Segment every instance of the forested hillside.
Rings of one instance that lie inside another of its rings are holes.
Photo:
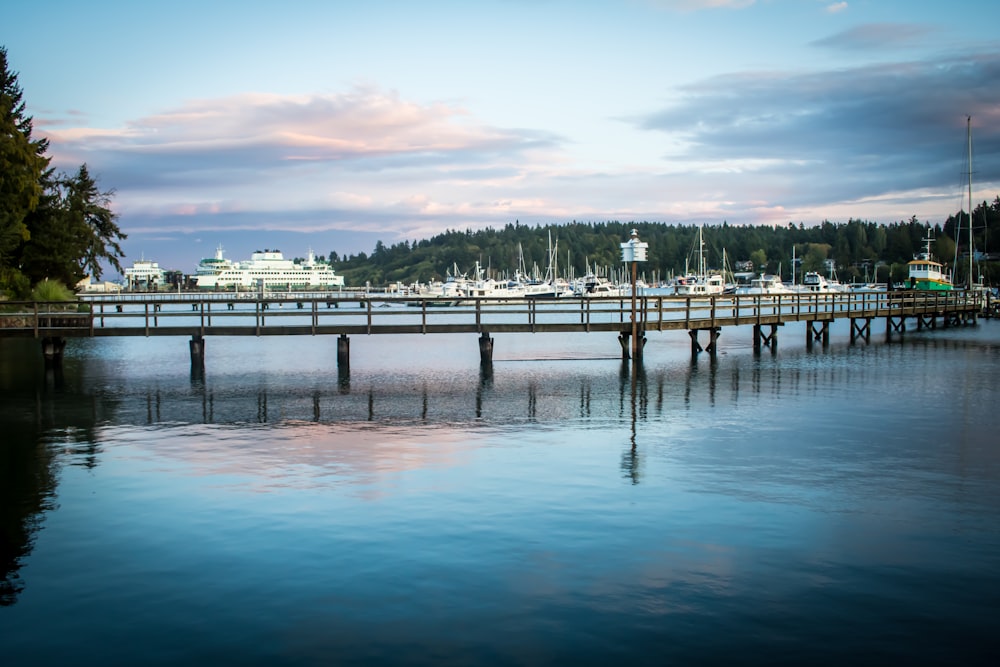
[[[527,269],[547,270],[550,235],[555,251],[559,276],[583,275],[589,266],[604,271],[620,268],[620,243],[628,239],[631,228],[637,229],[641,240],[649,243],[649,261],[642,267],[648,279],[664,279],[683,271],[697,244],[697,227],[644,222],[573,223],[536,227],[515,222],[500,229],[449,231],[425,240],[398,243],[388,246],[379,241],[372,253],[343,256],[331,251],[328,257],[350,285],[424,282],[443,278],[448,271],[471,272],[477,263],[497,275],[511,275],[523,261]],[[772,227],[726,224],[702,228],[710,266],[721,268],[723,249],[731,265],[752,261],[754,271],[790,273],[793,248],[803,271],[822,270],[826,259],[833,259],[841,281],[872,279],[878,266],[878,281],[901,280],[906,276],[906,262],[924,248],[928,232],[935,240],[931,248],[938,259],[951,266],[956,257],[956,220],[961,216],[958,245],[959,259],[955,282],[965,282],[967,273],[968,217],[966,213],[956,213],[942,225],[931,226],[917,219],[887,224],[850,219],[847,223],[825,222],[817,226],[792,225]],[[974,251],[1000,258],[1000,195],[991,203],[980,203],[973,215]],[[998,270],[988,261],[977,262],[975,270],[989,277]]]

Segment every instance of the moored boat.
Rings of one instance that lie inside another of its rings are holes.
[[[574,286],[573,295],[587,298],[596,297],[621,297],[629,295],[630,289],[626,286],[618,285],[603,277],[592,274],[588,274]]]
[[[749,285],[738,287],[735,292],[737,295],[770,295],[793,294],[794,290],[786,286],[778,275],[768,274],[761,273],[750,281]]]
[[[683,296],[710,296],[723,294],[726,288],[725,279],[721,273],[709,271],[707,268],[705,246],[701,227],[699,227],[697,241],[697,253],[698,271],[694,273],[686,272],[685,276],[677,280],[675,286],[675,294]]]
[[[850,291],[850,287],[841,283],[834,277],[829,278],[816,271],[807,271],[803,276],[801,285],[793,285],[793,291],[817,294],[831,294],[846,293]]]
[[[930,291],[945,291],[953,289],[952,278],[945,272],[943,264],[934,260],[931,251],[931,244],[933,239],[928,230],[928,235],[924,240],[926,245],[925,250],[908,263],[908,278],[904,284],[907,289]]]

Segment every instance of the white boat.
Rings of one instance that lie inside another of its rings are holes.
[[[525,295],[523,288],[515,281],[502,281],[487,277],[477,260],[473,278],[463,281],[458,288],[459,296],[465,298],[521,298]]]
[[[821,273],[814,271],[807,271],[802,277],[801,287],[803,291],[827,293],[831,291],[827,280]]]
[[[772,295],[793,294],[796,292],[785,285],[778,275],[760,273],[757,277],[752,278],[748,286],[741,286],[736,289],[735,293],[739,295]]]
[[[723,294],[726,288],[725,279],[721,273],[709,271],[706,267],[706,258],[702,230],[699,226],[697,241],[697,253],[698,268],[696,273],[685,272],[685,276],[677,280],[675,286],[675,294],[682,296],[710,296]]]
[[[202,276],[214,276],[234,267],[231,260],[224,258],[224,251],[221,243],[216,249],[214,256],[209,258],[204,258],[199,261],[196,273],[196,280]]]
[[[280,250],[255,251],[249,260],[233,263],[223,259],[221,246],[213,259],[203,259],[199,264],[196,282],[199,289],[210,290],[254,290],[329,289],[344,286],[344,278],[336,274],[328,263],[317,261],[311,249],[305,260],[300,262],[284,258]]]
[[[808,271],[802,275],[802,283],[798,285],[796,291],[803,292],[828,294],[838,292],[831,284],[825,276],[815,271]]]
[[[575,284],[573,292],[575,296],[586,297],[620,297],[629,296],[630,292],[630,287],[619,285],[603,277],[593,274],[589,274]]]
[[[460,295],[462,290],[468,279],[466,274],[459,272],[457,264],[453,264],[453,270],[446,273],[446,277],[444,281],[435,280],[423,285],[419,286],[416,291],[417,296],[432,298],[456,298]]]
[[[707,296],[718,295],[724,293],[726,287],[725,282],[721,274],[715,273],[710,274],[697,274],[678,279],[675,288],[675,294],[683,296]]]
[[[550,231],[548,239],[547,264],[545,278],[538,280],[523,280],[522,285],[524,298],[541,299],[558,298],[562,296],[568,296],[572,291],[570,285],[564,280],[558,278],[557,254],[558,250],[558,240],[553,244]]]
[[[125,269],[125,273],[126,289],[134,290],[141,289],[155,291],[166,283],[166,278],[165,271],[159,267],[157,262],[146,260],[141,255],[140,259],[134,261],[132,266]]]

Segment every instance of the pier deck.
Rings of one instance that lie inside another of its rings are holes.
[[[188,336],[199,339],[210,336],[353,335],[475,333],[485,337],[492,333],[616,332],[627,337],[632,329],[632,301],[630,297],[499,300],[484,298],[459,300],[375,295],[328,295],[292,294],[257,296],[217,294],[179,294],[121,295],[72,303],[72,307],[58,303],[6,302],[0,310],[0,337],[32,337],[42,339],[114,336]],[[774,328],[792,322],[809,322],[807,341],[822,339],[831,321],[843,318],[866,323],[856,331],[863,336],[871,319],[887,318],[887,333],[904,331],[906,318],[917,318],[918,327],[934,326],[937,318],[944,318],[945,324],[973,320],[986,306],[982,292],[953,291],[947,292],[898,291],[892,292],[694,297],[646,295],[636,297],[636,330],[644,335],[653,331],[687,330],[692,333],[692,349],[699,350],[697,331],[711,331],[712,342],[723,327],[753,325],[766,346],[771,337],[761,333],[762,327]]]

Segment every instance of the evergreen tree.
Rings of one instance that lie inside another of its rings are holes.
[[[50,159],[45,155],[48,147],[47,139],[32,139],[33,119],[25,114],[25,106],[17,74],[9,70],[6,48],[0,46],[0,290],[22,287],[23,277],[14,256],[20,245],[29,240],[30,234],[25,220],[38,206],[44,191],[43,183]]]
[[[80,244],[76,257],[80,271],[85,275],[101,278],[102,272],[102,261],[106,261],[121,274],[122,268],[118,259],[123,255],[119,242],[128,236],[122,233],[116,222],[118,216],[109,208],[114,191],[100,191],[95,180],[90,175],[85,163],[72,178],[63,178],[61,185],[64,191],[64,214],[68,216],[67,226],[79,235]]]
[[[45,191],[37,208],[27,220],[31,239],[22,245],[21,260],[22,270],[32,284],[45,279],[58,280],[71,287],[88,275],[98,278],[102,276],[102,262],[106,261],[121,273],[122,268],[118,260],[122,253],[119,241],[126,238],[116,224],[117,217],[109,207],[113,191],[101,192],[84,163],[73,177],[61,175],[57,178],[47,177]]]

